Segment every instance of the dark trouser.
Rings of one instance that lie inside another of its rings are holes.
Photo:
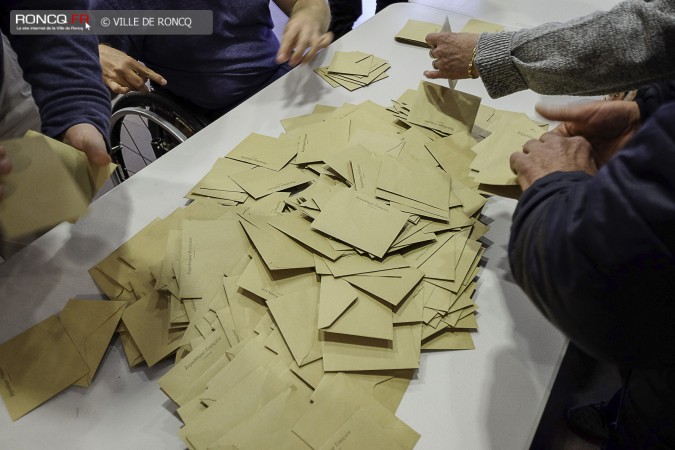
[[[336,40],[351,30],[355,22],[362,14],[362,0],[329,0],[329,4],[331,13],[331,21],[329,30],[333,32]]]
[[[407,2],[407,0],[377,0],[376,3],[376,12],[380,11],[386,7],[392,4],[397,3]]]
[[[625,378],[623,388],[617,392],[607,406],[606,411],[609,423],[610,437],[604,450],[631,450],[638,449],[662,450],[675,448],[675,369],[661,369],[657,370],[633,369]]]

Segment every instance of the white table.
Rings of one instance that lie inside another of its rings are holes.
[[[332,89],[306,66],[296,69],[94,203],[89,214],[74,225],[62,224],[0,266],[0,343],[56,312],[72,297],[100,297],[99,291],[88,275],[87,270],[159,215],[163,217],[185,203],[181,196],[205,174],[217,158],[221,157],[251,132],[277,136],[282,130],[280,119],[309,113],[317,102],[336,106],[368,99],[385,106],[408,88],[416,89],[431,61],[426,49],[395,43],[393,37],[410,18],[441,23],[446,13],[420,5],[400,4],[390,7],[332,45],[312,67],[330,61],[335,50],[363,50],[391,61],[390,78],[352,93],[342,89]],[[488,263],[481,276],[477,293],[479,333],[475,334],[476,350],[423,354],[420,370],[401,403],[398,415],[422,435],[418,449],[526,449],[535,431],[567,344],[563,336],[545,321],[510,278],[506,250],[514,201],[493,197],[485,207],[485,215],[493,220],[488,237],[493,243],[486,252]],[[177,449],[184,448],[176,433],[182,423],[172,414],[174,407],[155,382],[171,365],[169,361],[155,367],[128,369],[119,342],[111,347],[90,389],[71,388],[13,424],[4,408],[0,408],[0,449]],[[523,111],[531,115],[538,96],[527,91],[499,100],[489,100],[480,80],[462,80],[456,88],[481,96],[486,104],[498,108]],[[452,29],[460,29],[468,17],[454,14],[450,16]]]

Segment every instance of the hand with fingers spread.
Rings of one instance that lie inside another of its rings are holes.
[[[298,0],[293,4],[289,19],[284,31],[276,59],[278,63],[288,62],[292,66],[312,61],[318,52],[328,46],[333,40],[333,33],[327,31],[330,21],[330,13],[326,3],[313,0]]]
[[[579,105],[557,107],[540,105],[536,107],[537,112],[547,119],[561,122],[562,123],[551,132],[564,137],[581,136],[592,144],[592,155],[598,168],[604,166],[618,150],[623,147],[641,125],[640,109],[635,101],[599,101]]]
[[[4,194],[3,183],[3,177],[9,174],[12,170],[12,166],[10,161],[7,156],[6,150],[0,144],[0,200],[2,200]]]
[[[471,33],[438,32],[440,33],[431,33],[426,36],[426,41],[430,47],[429,55],[432,59],[432,66],[434,70],[428,70],[424,71],[424,76],[431,79],[440,79],[438,78],[454,79],[477,78],[479,75],[476,67],[474,63],[475,54],[475,50],[479,35]]]
[[[161,85],[166,85],[167,81],[160,75],[148,68],[143,64],[121,51],[106,45],[99,45],[99,57],[103,75],[103,79],[107,87],[116,94],[124,94],[130,91],[148,92],[148,88],[145,84],[149,79]]]
[[[553,172],[565,172],[582,171],[594,176],[598,169],[592,158],[591,144],[585,139],[581,137],[565,137],[553,132],[543,133],[539,140],[530,140],[523,146],[523,152],[513,153],[510,158],[510,167],[517,176],[518,182],[524,192],[536,181]]]

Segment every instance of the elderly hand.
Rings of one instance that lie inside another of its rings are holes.
[[[517,180],[523,191],[527,189],[536,181],[551,173],[561,171],[565,172],[582,171],[592,175],[596,174],[597,168],[592,158],[591,144],[585,139],[581,137],[563,137],[553,132],[543,133],[539,140],[530,140],[523,146],[523,152],[513,153],[510,158],[510,167],[517,176]]]
[[[333,33],[327,31],[330,20],[330,14],[326,2],[302,1],[298,0],[294,5],[288,22],[285,27],[280,46],[276,59],[278,63],[283,63],[288,61],[291,66],[295,66],[301,63],[307,63],[313,60],[317,53],[328,46],[333,40]]]
[[[0,200],[2,199],[4,194],[3,181],[3,176],[7,175],[11,172],[12,168],[11,162],[7,157],[6,151],[4,147],[0,146]]]
[[[473,56],[473,51],[478,41],[479,34],[467,33],[440,32],[438,33],[431,33],[426,36],[426,42],[431,46],[429,54],[432,59],[432,67],[436,70],[428,70],[424,71],[424,76],[431,79],[447,78],[452,80],[470,78],[468,68]],[[477,68],[473,64],[471,77],[475,78],[479,76]]]
[[[148,68],[143,64],[121,51],[105,45],[99,45],[99,56],[102,69],[103,79],[107,87],[116,94],[125,94],[131,90],[135,91],[146,92],[149,90],[145,84],[149,79],[161,85],[166,85],[167,81],[160,75]]]
[[[593,150],[592,155],[597,166],[601,167],[608,162],[611,158],[633,135],[641,125],[640,109],[635,101],[597,101],[590,103],[570,106],[558,107],[538,105],[536,108],[537,112],[547,119],[563,122],[551,132],[564,137],[581,136],[591,143]]]
[[[111,159],[107,152],[105,141],[103,137],[96,127],[87,123],[82,123],[73,126],[68,129],[63,136],[63,142],[85,153],[90,163],[97,166],[104,166],[110,163]]]

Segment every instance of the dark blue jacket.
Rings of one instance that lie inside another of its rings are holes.
[[[509,247],[510,264],[515,279],[546,317],[580,347],[596,357],[633,369],[624,407],[631,409],[625,413],[640,443],[649,438],[654,446],[675,444],[675,105],[672,86],[667,83],[642,90],[638,99],[644,124],[633,138],[594,176],[579,172],[555,172],[537,181],[524,193],[514,214]]]
[[[42,122],[42,133],[52,137],[59,137],[70,127],[79,123],[89,123],[95,126],[107,139],[109,127],[110,109],[110,97],[103,83],[98,57],[97,40],[95,35],[71,36],[48,35],[38,36],[12,35],[9,28],[10,11],[35,9],[46,10],[89,10],[89,1],[79,0],[66,2],[55,0],[32,1],[28,0],[3,0],[0,4],[0,28],[7,37],[18,56],[18,61],[24,72],[24,77],[31,86],[34,99],[39,108]],[[3,46],[0,41],[0,70],[2,65]],[[4,77],[0,77],[0,86]]]

